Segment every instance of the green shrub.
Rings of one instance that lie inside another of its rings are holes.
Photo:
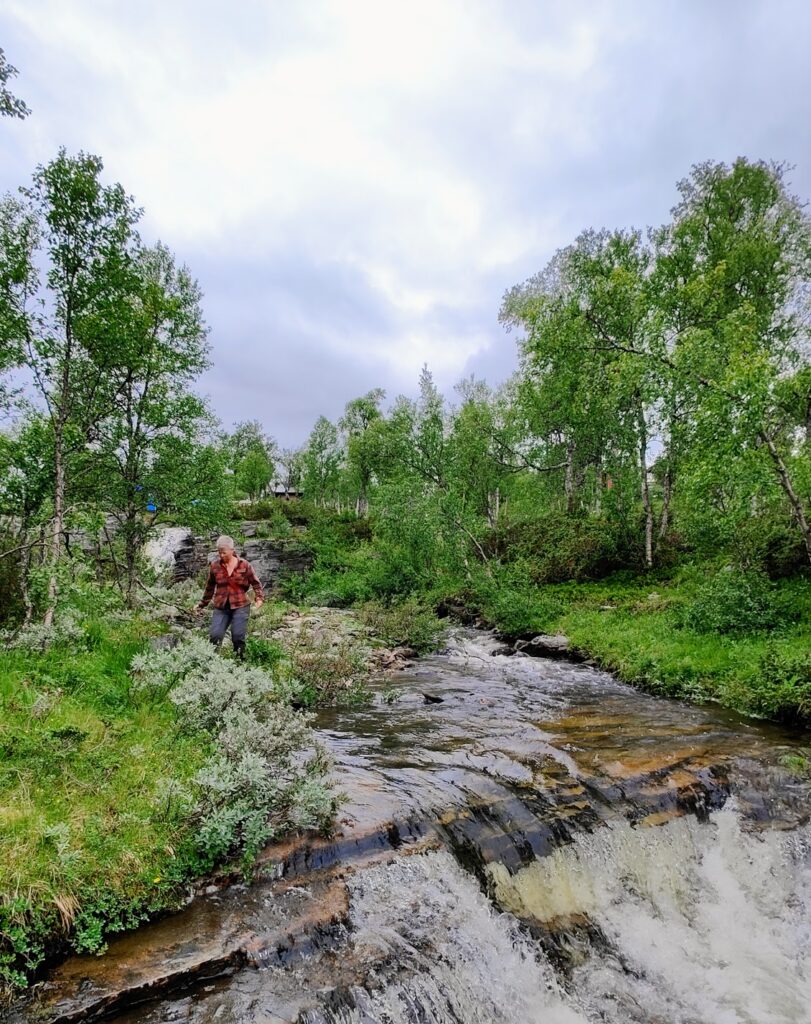
[[[330,637],[322,635],[305,626],[285,641],[285,650],[288,661],[284,668],[288,698],[305,707],[342,703],[359,703],[369,698],[367,683],[369,678],[368,649],[347,637],[335,644]]]
[[[29,975],[38,969],[45,960],[47,950],[54,933],[60,930],[59,915],[55,906],[32,913],[30,902],[23,895],[16,894],[0,901],[0,1000],[4,989],[8,991],[24,988],[27,984]]]
[[[484,615],[500,632],[510,636],[544,632],[552,628],[552,623],[561,615],[563,608],[560,602],[539,592],[503,588],[494,590],[486,599],[482,608]]]
[[[781,651],[771,643],[760,660],[755,674],[745,679],[735,677],[724,684],[724,694],[728,701],[750,713],[786,721],[811,722],[811,653],[799,654]]]
[[[525,558],[505,566],[491,565],[491,576],[481,570],[461,596],[461,603],[477,613],[486,623],[505,635],[515,637],[531,633],[535,634],[549,631],[565,609],[565,605],[559,598],[542,587],[535,587],[531,581],[531,566]]]
[[[776,598],[773,584],[763,572],[753,569],[741,569],[728,565],[699,587],[692,601],[687,605],[682,614],[683,625],[700,633],[734,634],[768,629],[789,618],[790,610]]]
[[[505,561],[523,561],[529,568],[531,582],[536,585],[577,580],[599,579],[618,569],[639,564],[639,552],[634,545],[635,533],[613,519],[548,511],[514,520],[506,519],[493,534],[490,543],[491,549]]]
[[[246,659],[249,664],[263,668],[272,672],[277,668],[285,653],[283,647],[276,641],[256,636],[248,636],[245,648]]]
[[[301,526],[306,526],[315,515],[325,510],[317,510],[307,501],[300,499],[287,499],[270,497],[255,501],[235,504],[233,508],[234,518],[238,520],[264,520],[278,525],[283,519],[288,525]]]
[[[265,521],[274,520],[279,514],[279,502],[274,498],[267,498],[251,502],[238,503],[233,506],[232,514],[235,520],[248,521]]]
[[[286,594],[292,599],[305,601],[315,606],[345,608],[359,602],[370,600],[375,592],[367,574],[362,569],[352,568],[340,570],[317,568],[308,576],[292,580],[285,587]]]
[[[419,653],[426,653],[436,649],[443,631],[443,627],[432,610],[414,598],[388,605],[377,602],[368,602],[360,609],[360,618],[373,632],[379,638],[390,647],[408,647]]]
[[[351,549],[323,548],[316,553],[316,564],[308,575],[291,581],[285,585],[285,591],[293,600],[304,600],[314,605],[334,607],[347,607],[378,597],[410,592],[414,582],[406,577],[399,566],[392,569],[390,562],[370,544],[363,543]]]

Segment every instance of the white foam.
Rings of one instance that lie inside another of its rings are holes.
[[[674,1024],[806,1024],[811,1020],[811,882],[809,833],[746,832],[734,807],[729,806],[713,815],[709,825],[683,818],[656,829],[633,830],[628,826],[581,840],[569,852],[569,862],[589,879],[589,916],[602,930],[615,953],[596,955],[574,973],[573,990],[588,1009],[590,1019],[623,1023],[662,1021]]]
[[[341,1024],[414,1024],[415,1020],[445,1024],[585,1024],[587,1018],[569,1004],[559,988],[551,969],[509,915],[497,913],[468,874],[444,851],[401,860],[394,864],[364,871],[351,882],[354,947],[365,947],[378,960],[381,954],[391,954],[400,968],[396,980],[356,996],[358,1007],[318,1013],[303,1019]]]
[[[811,1019],[811,880],[809,832],[747,832],[737,811],[731,806],[714,814],[708,824],[684,817],[657,828],[618,827],[598,830],[512,876],[496,865],[489,869],[498,901],[520,916],[545,921],[583,914],[601,930],[608,943],[587,948],[584,962],[573,970],[564,990],[543,953],[510,913],[497,913],[469,875],[443,850],[363,871],[350,883],[354,956],[398,966],[354,994],[355,1005],[314,1011],[301,1018],[311,1024],[581,1024],[588,1021],[633,1024],[807,1024]]]

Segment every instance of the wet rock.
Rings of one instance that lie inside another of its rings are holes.
[[[386,648],[373,650],[370,655],[369,662],[371,667],[393,672],[401,671],[413,664],[412,659],[415,653],[409,648],[403,648],[387,649]]]
[[[470,610],[467,606],[460,602],[456,602],[449,600],[440,603],[436,610],[439,617],[444,618],[450,618],[465,625],[475,625],[478,621],[478,617],[476,613]]]
[[[329,935],[337,923],[344,921],[348,913],[348,895],[344,882],[338,878],[312,882],[308,891],[313,898],[304,901],[294,892],[275,892],[273,900],[264,900],[268,888],[257,887],[249,897],[243,892],[225,890],[222,901],[198,900],[179,913],[153,924],[147,932],[134,932],[112,938],[105,957],[75,956],[56,968],[38,991],[36,1017],[54,1024],[93,1019],[137,1002],[185,987],[191,983],[226,976],[248,963],[260,965],[310,953],[319,934]],[[183,999],[169,1008],[178,1015],[164,1019],[186,1020],[188,1003]]]
[[[552,635],[540,634],[528,639],[518,639],[513,646],[516,652],[523,652],[532,656],[556,658],[570,658],[574,653],[568,638],[561,634]]]

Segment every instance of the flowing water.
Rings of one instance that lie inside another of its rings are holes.
[[[196,900],[182,913],[115,941],[105,958],[73,958],[54,973],[38,1007],[47,1020],[73,1020],[106,1012],[123,1024],[262,1022],[268,1024],[567,1024],[590,1022],[658,1024],[806,1024],[811,1023],[811,843],[809,786],[783,766],[802,748],[804,737],[726,713],[645,696],[590,666],[505,655],[487,634],[459,631],[442,654],[425,659],[379,689],[371,706],[323,712],[318,723],[346,798],[334,836],[291,841],[265,852],[263,879],[249,888],[235,886]]]

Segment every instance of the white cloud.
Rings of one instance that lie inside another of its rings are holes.
[[[273,374],[249,373],[247,367],[272,358],[274,345],[319,344],[337,357],[389,372],[388,388],[404,387],[427,361],[447,381],[494,343],[497,302],[504,288],[532,272],[586,224],[656,221],[667,212],[675,179],[696,159],[751,150],[751,139],[773,138],[774,125],[802,122],[775,118],[778,102],[758,116],[730,117],[728,96],[735,90],[752,105],[774,79],[788,104],[807,93],[809,73],[765,36],[760,16],[732,0],[679,2],[584,0],[576,5],[518,0],[509,6],[490,0],[313,0],[299,4],[246,0],[230,7],[208,0],[115,4],[105,0],[6,0],[3,18],[29,54],[27,66],[14,54],[35,115],[12,129],[29,165],[50,158],[61,143],[103,154],[109,175],[123,182],[146,209],[145,231],[159,236],[207,275],[215,357],[241,362],[246,378],[273,389]],[[783,0],[770,24],[788,50],[802,34],[791,25],[807,21],[802,3]],[[325,270],[358,288],[340,314],[318,292]],[[234,264],[244,268],[250,282],[236,295],[223,284]],[[725,54],[726,18],[734,15],[738,33]],[[285,267],[294,260],[297,274],[280,297]],[[382,321],[378,332],[364,323],[364,305]],[[793,150],[762,155],[794,158]]]

